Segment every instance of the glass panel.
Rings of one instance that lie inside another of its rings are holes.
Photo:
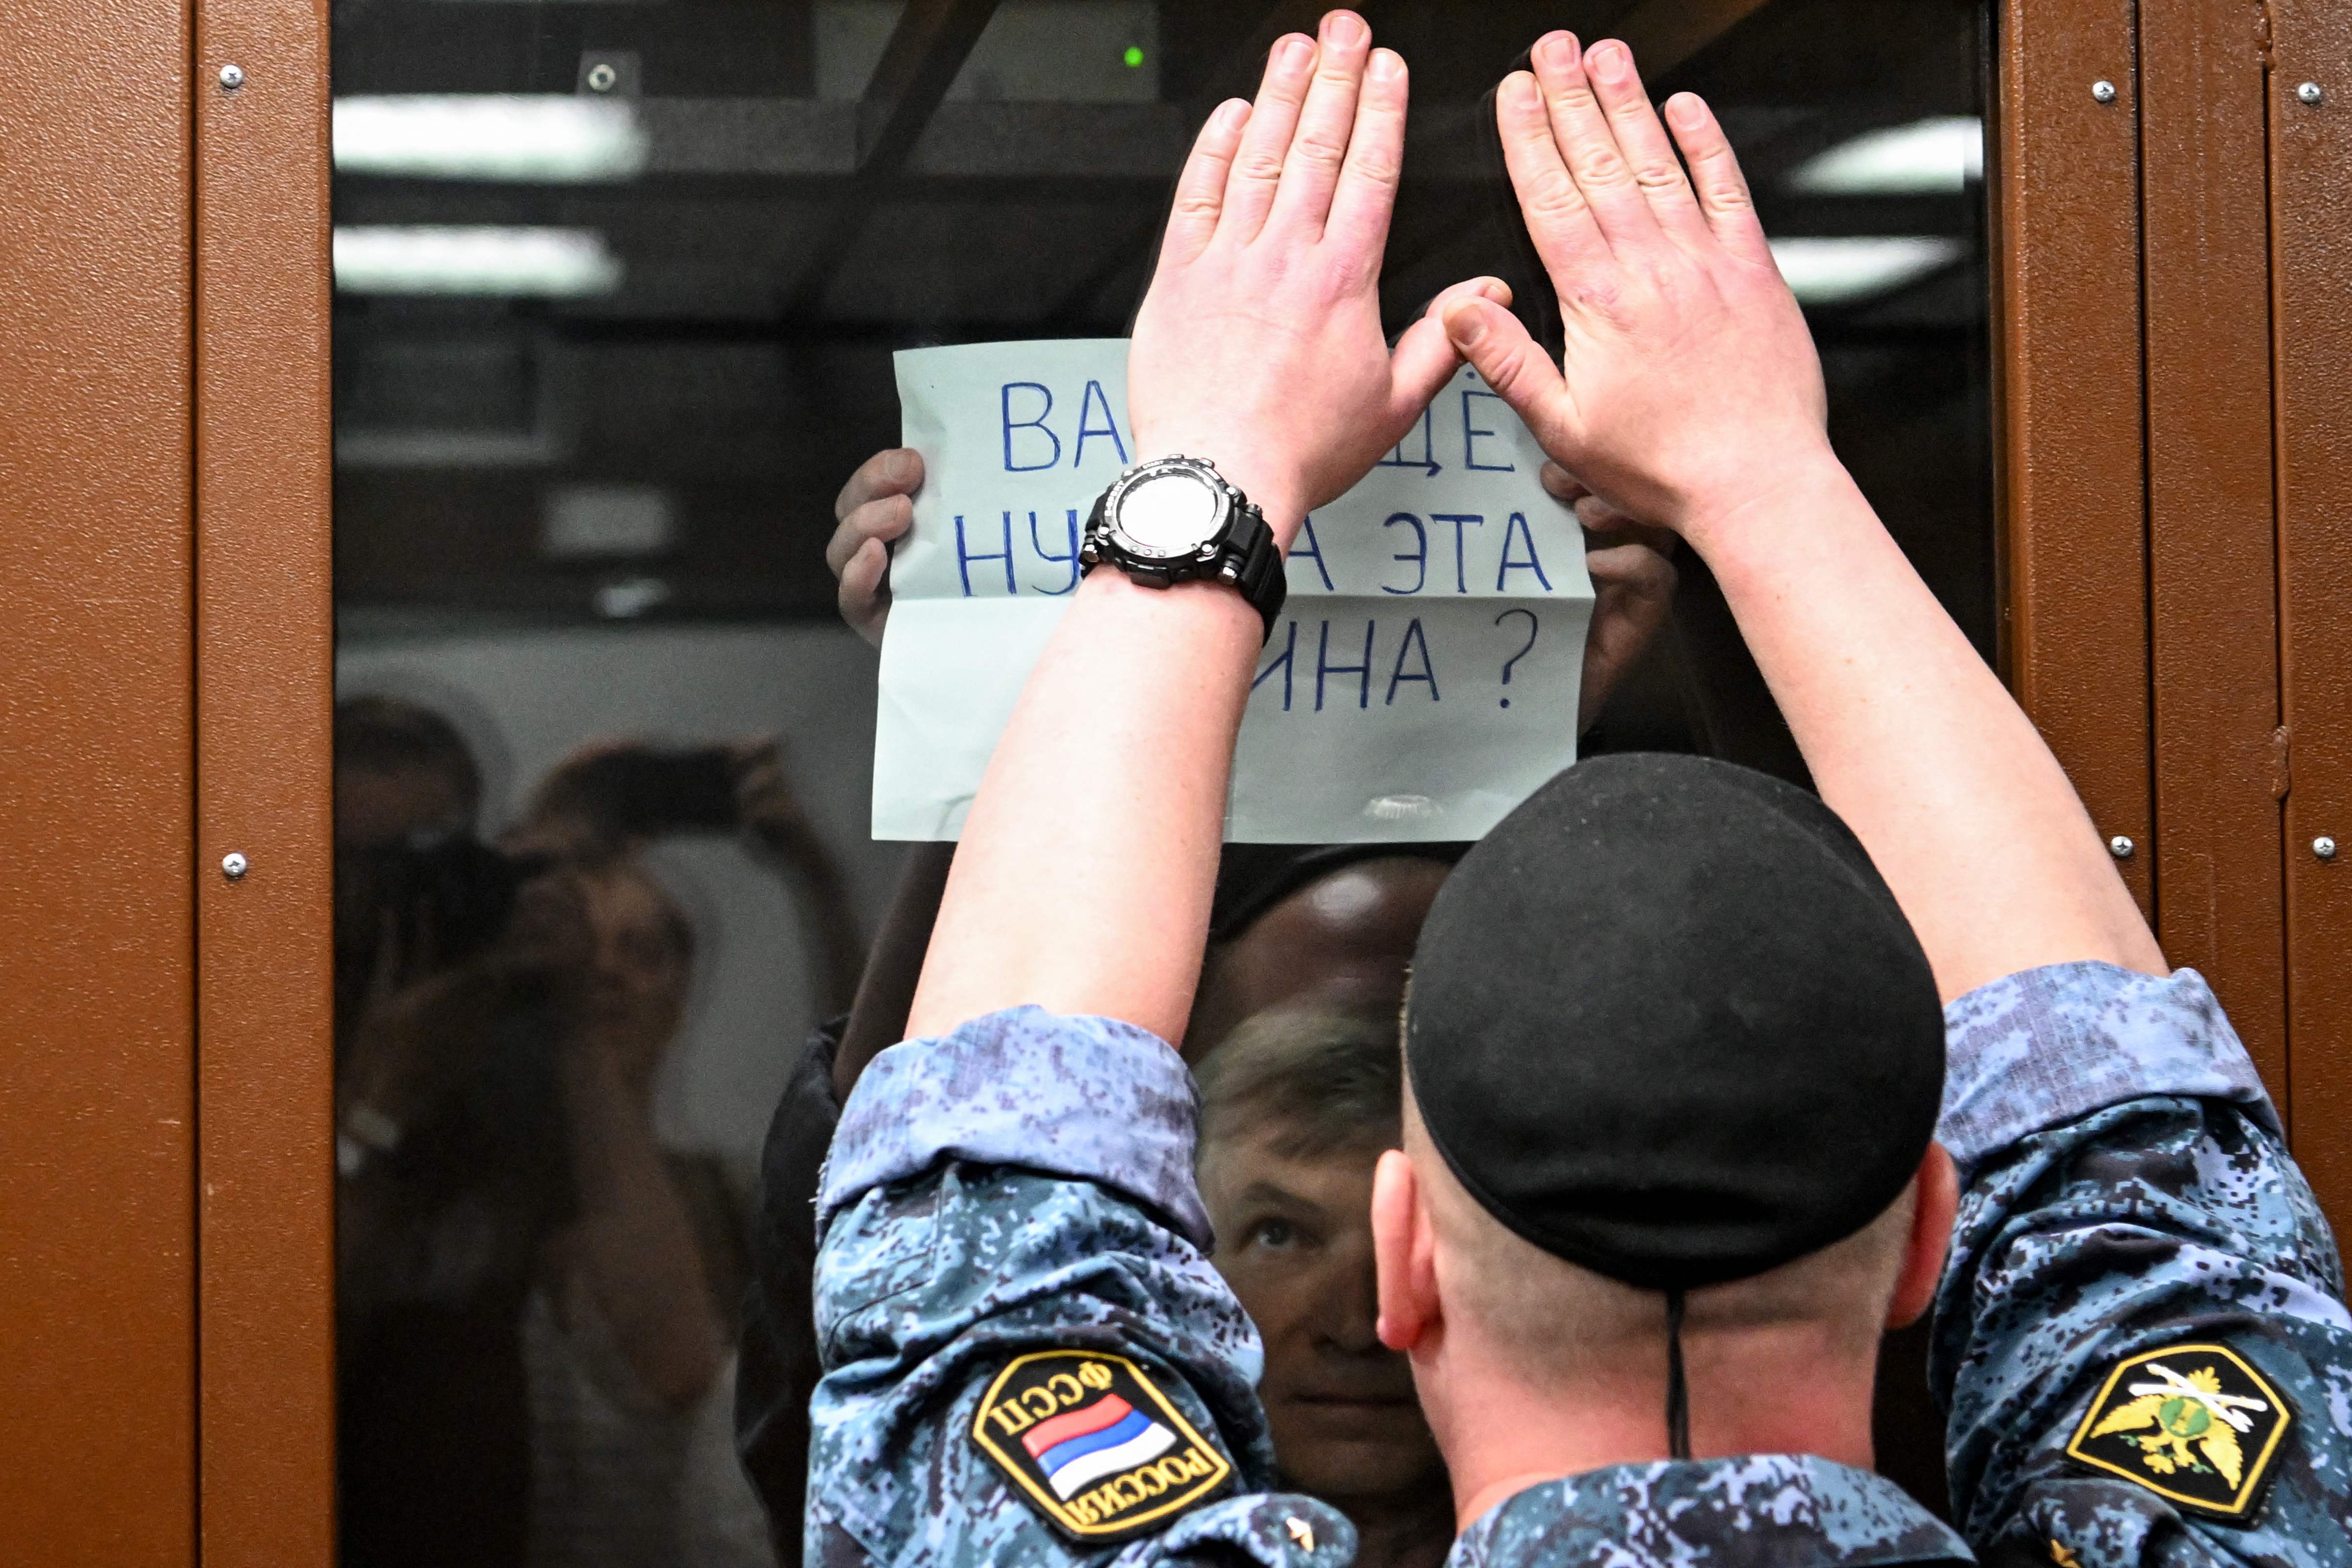
[[[713,1564],[798,1561],[799,1407],[815,1363],[806,1309],[808,1197],[831,1114],[830,1037],[797,1079],[812,1026],[845,1010],[904,862],[915,914],[940,859],[868,837],[876,653],[838,615],[825,550],[844,480],[899,435],[891,351],[922,344],[1124,332],[1190,133],[1218,97],[1249,91],[1270,40],[1313,9],[1263,0],[338,0],[334,16],[338,972],[343,1558],[356,1563]],[[1479,142],[1478,101],[1513,56],[1550,26],[1628,33],[1658,90],[1697,89],[1719,108],[1822,345],[1839,447],[1928,581],[1989,657],[1996,626],[1982,147],[1984,7],[1971,0],[1487,0],[1476,6],[1401,0],[1364,10],[1414,69],[1414,120],[1382,292],[1394,328],[1448,281],[1520,268]],[[1219,1256],[1269,1343],[1268,1397],[1286,1471],[1394,1536],[1404,1562],[1446,1530],[1441,1476],[1398,1369],[1368,1346],[1354,1253],[1378,1115],[1326,1131],[1342,1154],[1301,1163],[1240,1133],[1212,1139],[1202,1178],[1229,1244]],[[1378,1028],[1443,862],[1412,856],[1340,864],[1263,847],[1231,853],[1202,1005],[1186,1045],[1217,1096],[1264,1096],[1284,1070],[1344,1075],[1382,1057]],[[1703,570],[1685,557],[1674,622],[1619,683],[1584,749],[1701,749],[1801,777],[1794,750]],[[1373,1437],[1336,1430],[1299,1392],[1328,1373],[1381,1412]],[[1914,1483],[1941,1506],[1926,1416],[1892,1409],[1881,1438],[1893,1464],[1928,1433]],[[767,1222],[755,1225],[763,1138],[782,1097]],[[757,1489],[736,1459],[733,1402],[740,1380]],[[1254,1183],[1290,1193],[1281,1215],[1237,1207]]]

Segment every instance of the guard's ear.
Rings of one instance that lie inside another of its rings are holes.
[[[1911,1228],[1885,1325],[1891,1330],[1907,1327],[1924,1315],[1931,1305],[1945,1265],[1957,1211],[1958,1177],[1952,1158],[1940,1143],[1931,1142],[1915,1179],[1915,1197]]]
[[[1371,1208],[1379,1310],[1377,1331],[1381,1343],[1394,1352],[1411,1352],[1439,1320],[1433,1251],[1434,1235],[1411,1158],[1402,1151],[1391,1150],[1381,1154],[1374,1177]]]

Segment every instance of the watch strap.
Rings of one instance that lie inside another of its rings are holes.
[[[1232,582],[1251,605],[1259,611],[1264,624],[1264,641],[1270,641],[1274,626],[1286,602],[1286,564],[1285,554],[1258,507],[1244,502],[1239,511],[1245,521],[1241,537],[1233,540],[1228,560]]]

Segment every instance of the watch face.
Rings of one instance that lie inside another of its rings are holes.
[[[1223,523],[1223,498],[1202,479],[1181,470],[1148,476],[1128,489],[1118,499],[1115,525],[1121,535],[1138,550],[1166,558],[1193,553],[1214,538]]]

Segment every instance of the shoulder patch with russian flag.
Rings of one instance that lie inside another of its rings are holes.
[[[1123,1356],[1076,1350],[1055,1350],[1021,1355],[998,1374],[983,1396],[971,1430],[974,1442],[1049,1521],[1074,1539],[1099,1543],[1150,1532],[1213,1493],[1231,1475],[1230,1462],[1184,1418],[1135,1363]]]

